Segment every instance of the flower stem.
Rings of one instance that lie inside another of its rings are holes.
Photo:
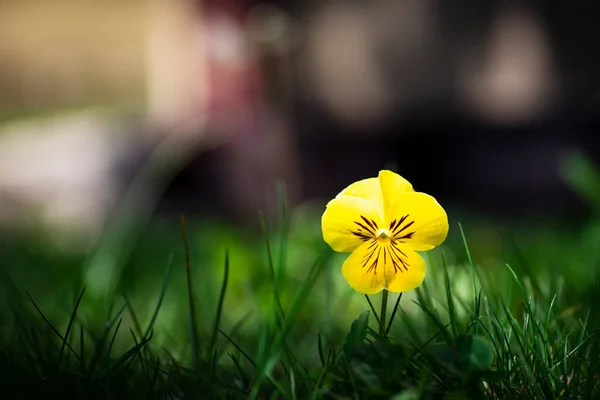
[[[403,292],[399,293],[399,294],[397,299],[392,313],[387,327],[386,330],[386,335],[389,334],[390,328],[391,330],[392,323],[395,317],[397,311],[399,307],[400,302]]]
[[[382,337],[386,335],[386,327],[385,329],[386,321],[387,306],[388,298],[388,291],[385,289],[383,289],[380,316],[380,326],[379,333]]]
[[[375,310],[371,301],[368,296],[368,295],[365,294],[365,297],[368,303],[375,318],[378,325],[379,327],[381,324],[379,318]]]

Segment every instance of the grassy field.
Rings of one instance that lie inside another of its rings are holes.
[[[599,179],[595,169],[584,159],[575,155],[563,172],[570,185],[590,204],[590,217],[579,223],[544,220],[509,221],[470,216],[449,207],[450,235],[443,246],[425,254],[429,269],[423,286],[400,297],[390,293],[386,322],[381,321],[381,295],[366,297],[351,290],[339,271],[346,255],[333,253],[321,238],[320,219],[324,204],[309,204],[289,212],[282,204],[279,222],[270,227],[264,220],[262,233],[245,230],[221,221],[188,219],[184,225],[176,218],[155,219],[141,230],[121,263],[112,263],[105,276],[85,273],[94,255],[67,255],[52,248],[33,233],[4,243],[0,253],[2,280],[0,316],[0,391],[5,398],[152,399],[241,398],[262,399],[394,399],[597,398],[600,394],[600,347],[598,313],[594,306],[599,303],[598,264],[600,258]]]

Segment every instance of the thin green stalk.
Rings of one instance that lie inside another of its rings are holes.
[[[215,347],[217,339],[217,336],[220,324],[221,318],[225,297],[227,287],[228,283],[229,269],[229,252],[230,251],[226,250],[225,255],[225,259],[224,274],[223,281],[220,293],[216,316],[212,335],[211,336],[210,345],[208,349],[210,351],[215,351]]]
[[[478,333],[479,317],[479,308],[476,279],[477,272],[467,242],[466,236],[461,223],[458,223],[464,247],[466,251],[467,256],[470,267],[472,278],[473,289],[473,293],[477,311],[477,315],[475,317],[475,335],[479,334]],[[477,276],[479,278],[479,282],[483,282],[482,281],[481,277]]]
[[[264,236],[268,258],[268,262],[274,293],[274,298],[276,303],[279,319],[278,317],[277,324],[280,326],[282,322],[285,318],[285,314],[283,308],[279,295],[280,281],[281,278],[275,273],[275,266],[272,254],[272,250],[270,245],[269,234],[268,226],[265,218],[262,212],[259,215],[260,221]]]
[[[75,320],[75,317],[80,304],[86,289],[86,287],[84,287],[79,296],[77,300],[67,327],[61,347],[57,362],[57,369],[60,365],[60,364],[71,329],[72,325]],[[80,358],[79,360],[82,366],[83,364]]]
[[[386,335],[386,315],[387,311],[388,293],[387,289],[383,289],[382,296],[381,308],[380,313],[380,318],[379,333],[382,337]]]
[[[375,310],[372,303],[369,298],[368,295],[365,294],[365,297],[375,318],[377,322],[378,326],[381,326],[380,320],[378,315]]]
[[[400,303],[402,296],[403,292],[399,293],[399,294],[397,299],[392,313],[385,333],[388,335],[390,330]]]
[[[192,352],[192,362],[195,370],[198,371],[200,362],[199,357],[199,341],[194,300],[192,279],[191,272],[191,264],[189,244],[185,218],[182,213],[181,218],[182,235],[185,254],[185,262],[187,275],[188,297],[188,306],[189,310]]]

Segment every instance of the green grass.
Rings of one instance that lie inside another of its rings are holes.
[[[580,226],[533,226],[490,230],[490,224],[463,219],[463,226],[454,221],[446,245],[426,254],[428,273],[423,286],[400,297],[390,292],[385,319],[381,316],[381,295],[366,297],[350,290],[339,272],[345,255],[333,254],[320,238],[318,208],[288,211],[283,200],[278,224],[274,229],[262,218],[262,238],[222,223],[208,224],[190,220],[178,227],[176,221],[156,222],[141,237],[127,264],[121,266],[119,283],[105,297],[92,289],[95,282],[83,280],[78,258],[46,252],[44,257],[26,246],[2,253],[1,262],[3,305],[0,310],[0,392],[5,398],[156,399],[423,399],[598,398],[600,394],[600,320],[596,306],[600,301],[598,266],[600,259],[600,219],[594,217]],[[578,168],[576,187],[585,193],[587,186],[579,177],[592,168],[574,160],[564,168]],[[581,196],[594,203],[594,192]]]
[[[212,319],[195,312],[178,320],[178,324],[189,326],[187,354],[174,357],[166,347],[154,345],[154,325],[161,313],[161,306],[169,291],[186,291],[185,287],[175,287],[171,279],[173,263],[168,263],[163,284],[149,300],[150,317],[140,317],[126,295],[120,299],[123,305],[112,309],[101,326],[92,324],[81,312],[80,305],[85,302],[85,288],[75,298],[65,324],[55,325],[31,292],[24,295],[18,287],[8,287],[5,293],[10,300],[12,317],[9,334],[5,334],[0,353],[1,391],[11,398],[35,398],[52,393],[68,398],[290,398],[474,398],[593,398],[597,396],[600,361],[597,314],[593,307],[598,298],[595,281],[590,281],[587,294],[570,287],[566,276],[559,291],[543,290],[541,279],[515,272],[518,268],[506,265],[499,271],[487,269],[472,259],[465,240],[464,252],[467,263],[449,264],[441,251],[429,259],[430,271],[425,284],[413,293],[409,293],[394,307],[396,296],[392,293],[389,307],[394,316],[380,331],[380,318],[363,299],[363,311],[355,321],[345,320],[350,331],[337,337],[322,326],[314,337],[307,338],[303,331],[310,322],[311,310],[304,309],[325,268],[336,268],[326,247],[296,286],[287,285],[280,266],[267,264],[271,298],[252,333],[240,335],[240,326],[221,327],[222,318],[228,314],[229,270],[234,268],[227,254],[223,254],[222,278],[217,302],[203,302],[192,288],[188,294],[189,309],[200,308],[212,310]],[[467,282],[462,289],[456,286],[455,277]],[[374,310],[381,296],[371,296]],[[292,294],[287,300],[279,298],[283,292]]]

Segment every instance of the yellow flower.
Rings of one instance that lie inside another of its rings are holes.
[[[385,289],[394,292],[405,292],[418,287],[424,279],[426,268],[425,262],[416,251],[430,250],[439,245],[445,240],[448,230],[448,219],[445,211],[433,197],[424,193],[416,192],[408,181],[394,172],[382,170],[378,177],[361,180],[350,185],[329,202],[322,217],[322,228],[324,240],[337,252],[352,252],[342,267],[342,274],[353,289],[366,294],[373,294]]]

